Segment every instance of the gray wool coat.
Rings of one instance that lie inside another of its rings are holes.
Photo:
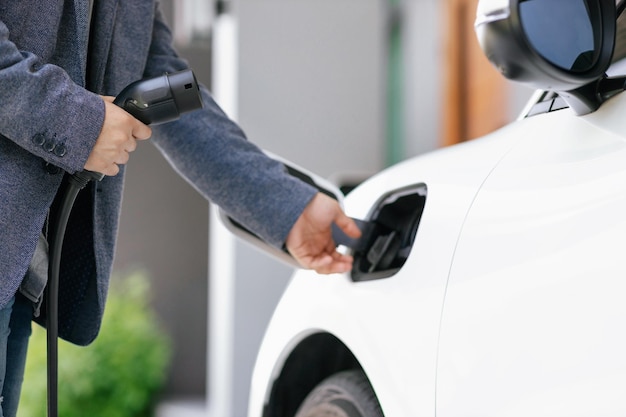
[[[56,211],[55,201],[64,173],[82,170],[104,122],[104,105],[99,95],[116,95],[131,81],[183,69],[188,65],[173,50],[171,34],[155,0],[96,0],[89,37],[89,0],[0,0],[0,307],[4,307],[16,292],[26,272],[49,209]],[[225,116],[206,89],[201,88],[205,109],[182,116],[179,121],[154,127],[152,140],[176,170],[200,192],[273,245],[280,246],[294,222],[315,193],[314,189],[287,175],[281,165],[270,159],[246,139],[240,128]],[[124,174],[120,174],[90,185],[79,195],[70,219],[63,249],[60,291],[59,331],[62,338],[77,344],[89,344],[96,336],[100,326],[114,253]]]

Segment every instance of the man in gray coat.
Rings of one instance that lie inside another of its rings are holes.
[[[33,256],[39,243],[38,254],[45,253],[45,240],[40,239],[48,218],[54,216],[64,175],[86,169],[106,174],[102,181],[90,184],[78,197],[68,225],[61,263],[59,335],[73,343],[87,345],[97,336],[102,316],[113,258],[125,167],[137,141],[151,138],[174,168],[205,196],[271,244],[280,247],[284,245],[303,266],[324,273],[345,272],[351,268],[352,258],[337,252],[329,230],[333,222],[354,238],[360,234],[355,224],[345,216],[335,201],[286,174],[282,165],[266,157],[220,109],[206,89],[200,88],[205,108],[185,115],[178,121],[150,129],[110,102],[131,81],[186,69],[187,65],[173,50],[171,35],[155,0],[19,0],[0,0],[0,371],[1,403],[0,417],[15,417],[34,305],[38,311],[42,289],[32,277]]]

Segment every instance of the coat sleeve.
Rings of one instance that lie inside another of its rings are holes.
[[[248,140],[239,126],[227,117],[205,88],[201,87],[204,108],[200,111],[189,113],[176,122],[157,126],[153,130],[153,141],[179,173],[207,198],[220,206],[236,219],[274,246],[282,246],[289,231],[317,190],[309,185],[289,175],[282,164],[266,156],[261,150]],[[157,9],[151,48],[146,71],[147,77],[187,68],[186,62],[178,57],[172,46],[171,34],[161,15]]]
[[[101,98],[77,85],[64,70],[57,66],[42,62],[41,58],[30,52],[20,50],[10,39],[9,28],[0,20],[0,104],[0,140],[11,140],[20,147],[52,164],[72,173],[82,169],[100,132],[104,118],[104,104]]]

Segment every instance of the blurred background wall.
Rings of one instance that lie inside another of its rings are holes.
[[[226,111],[239,122],[254,143],[340,184],[353,185],[388,165],[436,148],[467,140],[496,129],[516,116],[531,91],[507,84],[489,65],[475,45],[472,28],[476,0],[163,0],[161,5],[174,30],[178,49],[194,69],[199,80],[214,89]],[[174,358],[163,399],[170,404],[171,415],[184,416],[185,403],[197,404],[190,413],[215,417],[245,417],[250,374],[263,331],[292,271],[221,232],[210,220],[209,204],[174,172],[151,144],[143,143],[128,165],[115,272],[119,277],[136,268],[146,270],[153,284],[153,305],[174,341]]]

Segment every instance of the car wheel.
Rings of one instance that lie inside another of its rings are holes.
[[[306,398],[300,407],[295,417],[384,417],[375,394],[366,376],[362,371],[351,370],[335,374],[321,382]]]

